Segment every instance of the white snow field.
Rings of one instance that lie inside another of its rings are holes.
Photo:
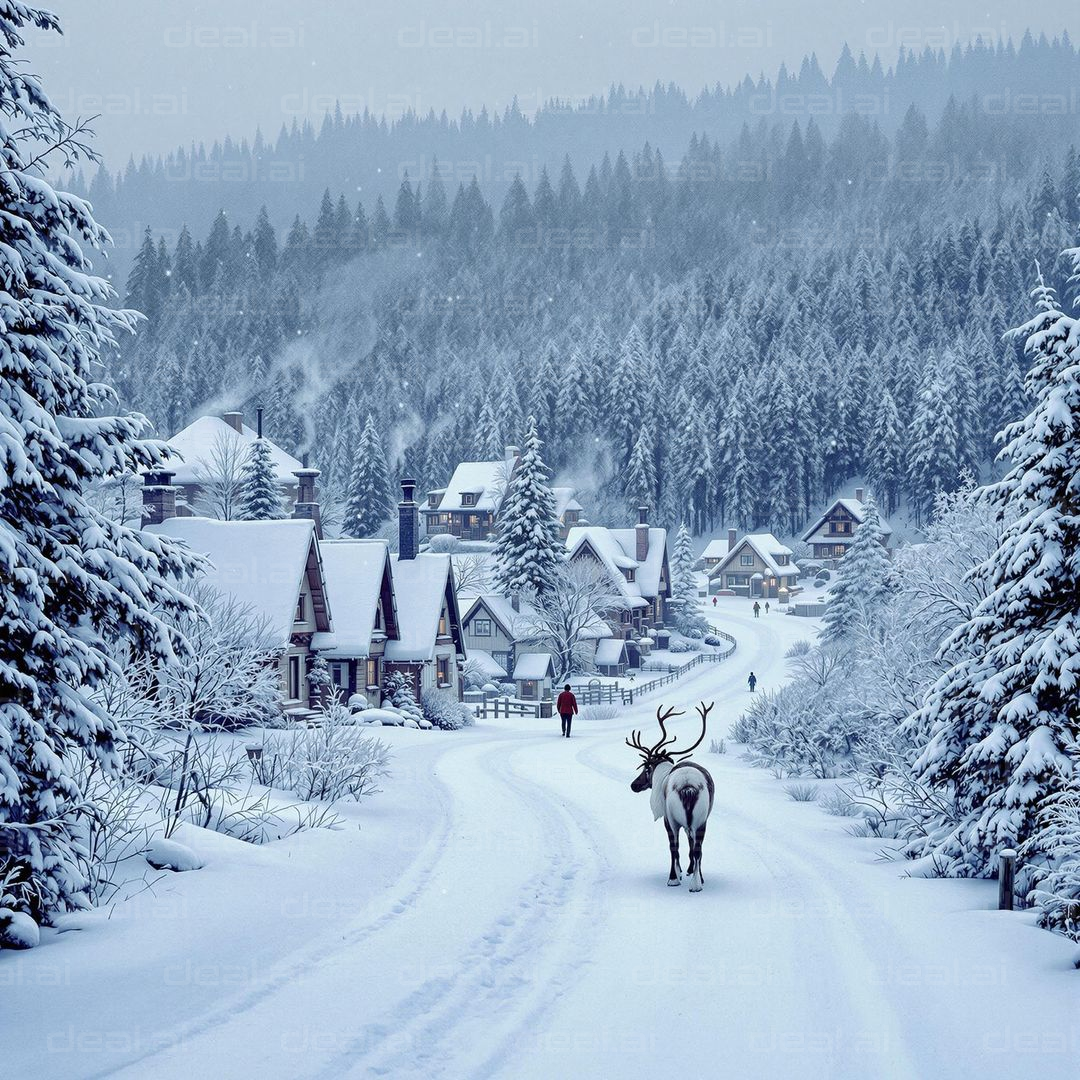
[[[69,920],[70,932],[48,931],[37,950],[0,957],[0,1072],[4,1077],[245,1078],[644,1078],[667,1074],[753,1078],[1075,1078],[1080,1067],[1080,996],[1071,943],[1035,928],[1031,915],[996,912],[994,883],[909,880],[902,865],[878,859],[881,842],[853,839],[841,819],[789,798],[771,774],[750,768],[729,741],[727,755],[697,754],[716,779],[716,801],[703,851],[704,893],[668,888],[664,827],[651,819],[647,796],[630,792],[637,756],[622,743],[632,726],[649,727],[659,699],[651,698],[614,720],[577,722],[571,741],[558,736],[558,721],[507,720],[449,734],[386,729],[396,751],[387,791],[350,813],[346,830],[309,832],[261,848],[190,830],[177,836],[206,861],[202,870],[172,876],[113,910]],[[724,600],[707,614],[738,637],[737,656],[664,689],[663,703],[688,710],[677,730],[694,739],[694,702],[715,699],[711,736],[723,736],[747,699],[746,676],[752,667],[766,689],[783,677],[785,648],[816,626],[776,612],[754,621],[747,601]]]

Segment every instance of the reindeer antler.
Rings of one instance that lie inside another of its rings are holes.
[[[641,730],[637,730],[632,733],[632,739],[626,739],[626,744],[640,753],[646,758],[657,755],[663,748],[675,742],[676,736],[667,734],[666,721],[675,716],[684,715],[673,707],[665,709],[661,706],[656,709],[656,716],[661,732],[661,739],[654,746],[647,746],[641,742]]]
[[[702,724],[701,734],[696,742],[687,749],[673,752],[678,756],[689,756],[697,746],[701,744],[706,734],[707,716],[714,706],[714,702],[707,706],[702,701],[695,709],[701,718]]]

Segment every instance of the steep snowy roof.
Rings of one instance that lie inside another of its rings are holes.
[[[615,665],[625,662],[627,658],[624,639],[620,638],[601,639],[597,645],[594,661],[597,665],[602,665],[606,666]]]
[[[840,506],[847,510],[858,524],[862,524],[865,520],[866,514],[866,503],[854,498],[840,498],[833,501],[825,511],[803,535],[802,539],[807,542],[825,524],[828,517],[836,507]],[[880,513],[879,507],[879,517],[882,534],[889,537],[892,533],[891,525]]]
[[[244,424],[240,433],[221,418],[215,416],[202,416],[167,440],[168,445],[182,455],[183,461],[173,459],[167,466],[174,474],[175,484],[197,484],[201,477],[215,472],[215,459],[220,440],[241,441],[241,463],[250,446],[257,438],[256,432]],[[281,483],[295,484],[294,471],[302,468],[302,463],[266,438],[276,478]]]
[[[576,557],[584,545],[588,545],[609,570],[621,594],[631,607],[645,606],[650,598],[659,594],[661,571],[666,553],[666,529],[650,527],[647,560],[639,563],[634,556],[636,552],[636,529],[611,529],[599,526],[585,526],[569,529],[566,546],[570,560]],[[623,572],[627,568],[635,571],[635,581],[628,581]]]
[[[715,576],[724,571],[743,546],[751,547],[768,569],[773,577],[791,577],[799,574],[799,567],[793,561],[781,566],[777,561],[777,556],[792,557],[792,550],[780,542],[770,533],[746,534],[737,541],[735,547],[710,572],[710,576]]]
[[[554,497],[556,518],[561,521],[566,510],[582,512],[583,508],[576,498],[576,492],[574,488],[561,486],[551,488]]]
[[[329,658],[369,656],[376,615],[384,581],[390,574],[388,544],[383,540],[348,540],[322,541],[320,548],[328,593],[334,604],[335,617],[333,631],[315,633],[311,646]]]
[[[497,512],[502,502],[513,463],[512,461],[464,462],[458,465],[437,507],[440,512],[467,510],[476,510]],[[462,496],[465,492],[475,496],[475,501],[466,507],[462,502]]]
[[[551,654],[544,652],[524,653],[517,657],[513,675],[514,680],[542,680],[549,675],[554,675],[554,664]]]
[[[702,559],[723,559],[728,553],[728,540],[726,536],[725,537],[712,539],[702,553]]]
[[[535,610],[527,602],[519,601],[519,610],[515,611],[509,598],[498,593],[485,592],[476,597],[463,617],[463,622],[471,619],[480,608],[484,607],[496,620],[511,639],[516,639],[519,635],[523,634],[535,618]]]
[[[480,671],[486,676],[494,678],[506,679],[508,674],[504,667],[497,661],[489,651],[473,648],[469,648],[469,662],[475,662]]]
[[[390,660],[405,661],[419,661],[433,659],[439,621],[447,595],[447,587],[451,570],[450,557],[445,554],[423,553],[412,559],[403,560],[397,555],[393,555],[391,566],[398,616],[398,638],[387,642],[385,657]]]
[[[190,549],[208,556],[213,566],[203,580],[239,602],[252,608],[265,618],[282,642],[287,642],[292,632],[300,588],[313,550],[317,559],[319,550],[314,545],[314,527],[311,519],[287,519],[271,521],[226,521],[196,517],[176,517],[147,527],[148,531],[186,541]],[[320,629],[330,629],[328,611]]]

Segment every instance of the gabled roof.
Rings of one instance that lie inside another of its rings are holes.
[[[495,660],[491,652],[474,648],[470,648],[469,657],[470,662],[474,662],[479,671],[489,678],[498,678],[504,681],[509,675],[499,662]]]
[[[298,597],[306,573],[312,594],[316,628],[323,632],[331,630],[331,621],[318,545],[315,540],[314,523],[309,519],[287,519],[268,521],[227,521],[197,517],[176,517],[147,527],[148,531],[182,540],[193,550],[207,556],[213,565],[204,578],[209,584],[254,610],[265,619],[283,644],[288,642],[293,629]]]
[[[612,638],[598,641],[594,659],[594,663],[599,666],[609,666],[627,662],[626,643],[623,638]]]
[[[428,512],[441,512],[465,510],[476,510],[498,512],[506,493],[507,484],[514,465],[514,459],[487,462],[463,462],[458,465],[436,508],[428,507]],[[462,500],[462,493],[470,493],[476,496],[474,503],[464,507]]]
[[[744,547],[750,547],[758,556],[773,576],[780,577],[796,576],[800,573],[798,565],[793,562],[781,566],[776,560],[776,556],[786,556],[790,559],[793,553],[791,549],[781,543],[770,533],[746,534],[737,541],[733,549],[714,567],[709,572],[709,576],[714,577],[723,572],[732,562]]]
[[[554,662],[550,653],[544,652],[520,654],[516,661],[513,676],[513,680],[542,680],[549,676],[554,676]]]
[[[576,490],[571,487],[554,487],[551,489],[554,497],[556,517],[560,522],[567,511],[576,511],[580,512],[584,509],[576,499]]]
[[[397,555],[392,556],[391,570],[396,597],[398,620],[398,638],[386,642],[385,659],[397,661],[424,661],[434,658],[440,616],[445,605],[449,613],[450,625],[447,632],[453,637],[457,653],[464,655],[456,598],[454,592],[450,556],[445,554],[421,553],[413,559],[402,559]]]
[[[727,536],[711,540],[702,553],[701,558],[706,559],[721,559],[725,557],[728,552],[728,541]]]
[[[202,416],[167,440],[167,444],[182,456],[182,461],[174,458],[164,466],[174,473],[175,484],[196,484],[208,474],[214,474],[215,468],[214,460],[219,440],[240,440],[242,457],[257,438],[257,433],[244,424],[240,433],[219,416]],[[264,437],[267,444],[277,480],[281,483],[296,484],[296,479],[292,474],[303,467],[301,462]]]
[[[659,594],[661,573],[667,556],[667,534],[664,528],[649,528],[649,543],[646,560],[639,563],[636,557],[636,529],[611,529],[599,526],[584,526],[569,529],[566,544],[569,560],[578,556],[586,549],[595,555],[609,570],[620,592],[630,607],[640,607]],[[627,568],[635,570],[635,581],[627,581],[624,572]]]
[[[370,654],[378,602],[383,601],[385,624],[379,633],[392,640],[398,636],[398,623],[387,541],[381,540],[347,539],[321,542],[320,549],[328,591],[334,602],[335,614],[333,631],[314,634],[312,647],[327,657],[364,657]]]
[[[487,612],[500,627],[504,634],[513,641],[526,631],[527,626],[535,617],[535,610],[525,601],[519,602],[519,610],[515,611],[509,598],[497,593],[483,593],[473,600],[463,616],[463,624],[471,621],[482,610]]]
[[[830,514],[838,507],[844,508],[859,525],[865,521],[866,513],[866,507],[865,503],[854,498],[840,498],[833,501],[825,511],[803,535],[804,542],[808,542],[815,532],[825,524]],[[889,536],[893,533],[890,524],[880,513],[879,507],[879,517],[881,529],[884,536]]]

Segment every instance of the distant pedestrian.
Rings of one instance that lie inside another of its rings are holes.
[[[717,597],[714,595],[712,598],[712,603],[715,608],[717,605]]]
[[[754,617],[759,618],[761,607],[759,602],[755,601],[753,608]]]
[[[561,719],[562,736],[570,738],[571,726],[573,716],[578,713],[578,706],[575,695],[571,692],[571,685],[567,683],[557,699],[556,707]]]
[[[751,671],[748,678],[748,685],[751,693],[755,692],[756,686],[758,681],[756,675]]]
[[[765,606],[765,613],[768,614],[770,610],[770,605],[768,601],[766,601]]]

